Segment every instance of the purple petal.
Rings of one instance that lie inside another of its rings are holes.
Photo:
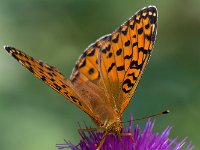
[[[177,142],[178,138],[178,137],[175,138],[171,140],[169,137],[170,132],[172,128],[173,127],[166,127],[161,134],[157,133],[154,133],[153,130],[155,123],[155,119],[152,123],[151,120],[148,120],[143,130],[139,129],[141,128],[137,124],[134,130],[133,129],[132,121],[131,121],[128,126],[123,127],[122,132],[123,133],[130,133],[133,135],[131,136],[119,136],[112,134],[108,134],[102,147],[101,146],[101,150],[124,150],[122,149],[131,150],[135,149],[138,150],[180,150],[186,145],[186,141],[187,137],[182,140],[181,142]],[[98,132],[91,131],[87,132],[82,132],[81,135],[83,138],[78,145],[75,145],[70,142],[66,141],[65,142],[64,144],[58,144],[57,146],[58,150],[62,150],[68,148],[72,150],[96,150],[96,146],[99,144],[102,139],[102,133]],[[187,146],[186,150],[191,150],[195,147],[190,142]],[[133,120],[132,114],[130,120]]]

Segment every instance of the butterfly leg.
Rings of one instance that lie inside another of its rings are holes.
[[[82,139],[84,139],[83,134],[82,136],[82,132],[86,132],[97,131],[97,128],[87,128],[85,129],[78,129],[78,131]]]
[[[125,150],[125,146],[123,141],[121,137],[122,136],[118,136],[119,140],[122,144],[124,150]]]
[[[120,136],[130,136],[132,140],[133,143],[134,141],[133,135],[130,131],[129,133],[121,133]]]
[[[104,143],[106,138],[107,132],[104,132],[100,142],[96,150],[100,150],[100,149]]]
[[[133,144],[134,142],[133,134],[130,132],[128,133],[122,133],[121,132],[120,137],[125,136],[130,136]],[[120,139],[122,140],[120,140],[122,143],[125,150],[125,146],[123,141],[121,137]],[[133,149],[135,150],[135,148]]]
[[[132,133],[128,132],[130,133],[121,133],[118,137],[120,141],[122,144],[124,150],[125,150],[125,147],[124,142],[121,137],[124,136],[130,136],[133,143],[134,141],[134,137],[133,139]]]

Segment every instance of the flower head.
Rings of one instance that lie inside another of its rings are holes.
[[[161,134],[153,132],[153,128],[155,123],[155,121],[148,120],[144,129],[142,131],[138,124],[133,131],[132,127],[132,123],[129,124],[129,126],[124,127],[122,133],[130,133],[133,135],[131,136],[117,136],[113,134],[108,134],[102,147],[101,146],[101,150],[117,150],[115,149],[122,150],[174,150],[181,150],[186,143],[186,138],[185,138],[180,142],[176,141],[178,140],[177,136],[175,139],[170,139],[169,136],[171,129],[171,127],[167,126]],[[81,137],[83,138],[78,145],[75,145],[70,142],[65,141],[65,144],[58,144],[57,146],[58,150],[61,150],[67,148],[71,148],[71,150],[96,150],[96,147],[98,143],[102,140],[102,133],[99,132],[89,131],[89,135],[84,132],[81,133]],[[192,150],[195,146],[191,146],[191,142],[186,148],[186,150]]]

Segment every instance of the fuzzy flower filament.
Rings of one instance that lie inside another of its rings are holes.
[[[185,147],[186,150],[191,150],[195,147],[193,145],[192,147],[190,142],[186,147],[186,139],[185,137],[182,141],[178,142],[178,137],[171,139],[169,137],[170,132],[172,128],[168,126],[163,130],[161,134],[152,132],[155,124],[155,121],[148,120],[143,130],[141,130],[140,126],[138,125],[137,124],[134,130],[133,127],[132,123],[131,123],[127,126],[123,128],[122,133],[132,133],[132,137],[130,136],[117,136],[113,134],[108,134],[102,147],[101,146],[101,150],[181,150]],[[96,146],[99,144],[102,139],[102,133],[100,132],[93,131],[89,131],[88,134],[86,132],[82,132],[81,135],[82,138],[79,144],[75,145],[65,140],[65,144],[57,144],[57,149],[59,150],[68,149],[66,148],[73,150],[96,150]]]

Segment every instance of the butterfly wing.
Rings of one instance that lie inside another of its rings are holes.
[[[71,81],[67,80],[62,73],[60,73],[58,69],[45,63],[41,61],[39,61],[30,56],[29,56],[23,52],[22,52],[18,50],[13,47],[7,46],[3,47],[6,49],[8,53],[12,55],[17,61],[31,72],[32,72],[34,76],[35,76],[43,81],[53,89],[64,96],[81,109],[91,116],[92,112],[91,111],[81,98],[76,93],[73,88],[73,86],[71,83]]]
[[[85,100],[90,109],[93,111],[93,115],[97,118],[92,120],[99,126],[103,125],[104,121],[108,118],[110,118],[107,116],[112,116],[113,110],[113,106],[112,102],[116,102],[113,99],[112,101],[110,95],[111,97],[110,91],[106,88],[111,88],[107,84],[106,79],[102,78],[102,74],[103,72],[100,68],[100,61],[99,57],[101,49],[101,48],[104,44],[105,40],[107,36],[101,38],[94,43],[90,45],[80,57],[75,66],[75,67],[72,72],[70,79],[77,93],[79,93]]]
[[[134,93],[140,79],[147,64],[153,48],[155,41],[157,26],[157,10],[154,6],[150,6],[143,9],[138,12],[126,22],[111,34],[105,36],[101,38],[87,48],[84,53],[77,62],[76,66],[73,71],[71,76],[71,80],[73,83],[80,82],[84,83],[89,82],[95,87],[90,89],[95,92],[102,97],[99,101],[103,101],[106,108],[109,105],[111,105],[113,109],[118,111],[121,114],[127,106],[131,99]]]
[[[82,110],[86,112],[99,126],[103,125],[110,118],[116,118],[116,114],[119,117],[125,109],[130,101],[134,93],[140,79],[147,64],[154,45],[157,27],[157,11],[155,7],[151,6],[139,11],[132,17],[111,34],[105,36],[101,38],[94,43],[90,45],[80,57],[72,73],[70,80],[67,80],[55,67],[47,65],[47,64],[37,60],[12,47],[6,46],[5,49],[21,64],[30,71],[38,78],[44,81],[45,83],[68,99]]]
[[[135,91],[147,64],[154,46],[156,38],[157,30],[157,16],[158,16],[156,7],[147,7],[149,8],[145,8],[137,13],[132,19],[130,19],[128,24],[126,24],[122,25],[122,28],[127,28],[130,38],[131,36],[130,42],[131,40],[132,54],[132,58],[128,57],[130,58],[128,63],[125,63],[125,74],[121,83],[120,88],[121,88],[120,97],[121,102],[118,107],[120,111],[120,113],[124,113],[123,112],[129,103],[132,98]],[[127,55],[126,54],[124,57],[125,61],[127,57]],[[123,44],[126,45],[126,43]]]

